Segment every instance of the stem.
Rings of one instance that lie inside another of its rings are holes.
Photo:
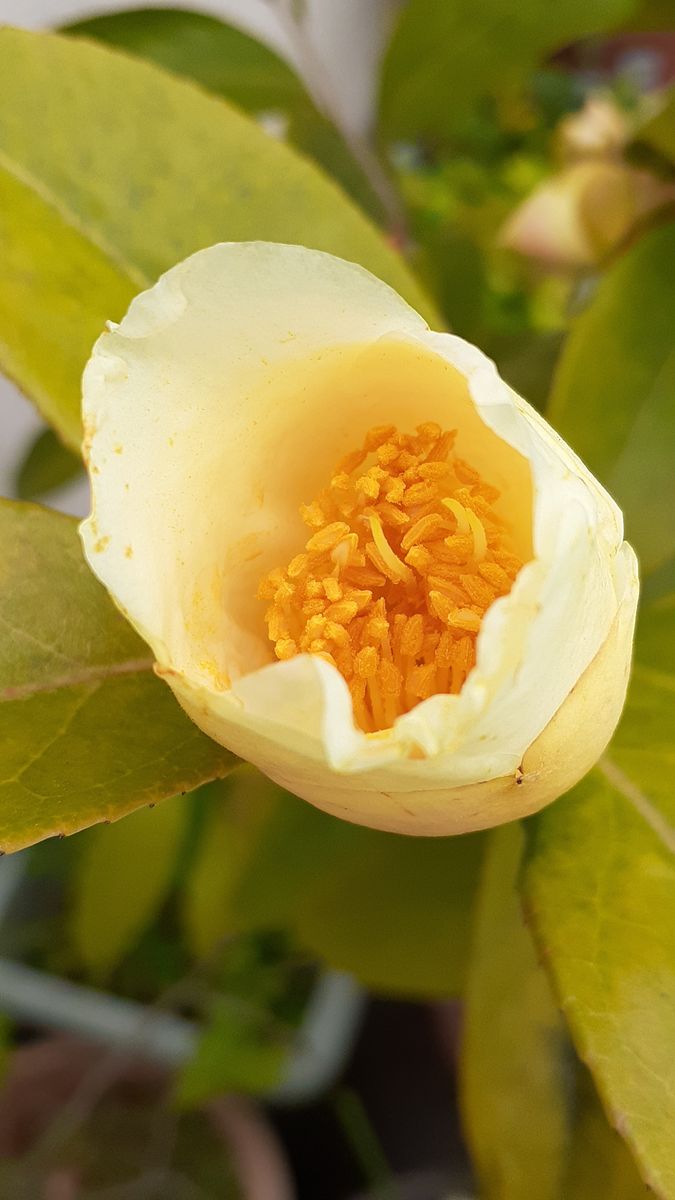
[[[269,0],[277,15],[279,23],[296,55],[296,59],[309,92],[317,108],[335,127],[382,205],[387,221],[389,233],[398,246],[404,247],[408,241],[405,212],[399,193],[369,139],[353,130],[345,120],[339,96],[334,87],[334,82],[319,55],[302,14],[293,0]]]

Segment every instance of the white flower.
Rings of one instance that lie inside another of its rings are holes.
[[[123,322],[100,337],[84,375],[84,418],[94,511],[81,527],[85,553],[92,568],[154,651],[158,670],[200,728],[291,791],[334,814],[377,828],[441,835],[489,826],[536,810],[572,786],[600,755],[618,721],[627,683],[637,591],[635,554],[623,540],[621,513],[601,486],[541,417],[508,387],[482,353],[455,336],[435,333],[390,288],[356,265],[300,247],[255,243],[218,245],[193,255],[134,300]],[[445,468],[418,469],[430,458],[442,462],[440,430],[458,430],[445,481],[436,482],[438,503],[411,486]],[[371,435],[371,448],[384,441],[379,469],[371,454],[326,491],[338,463],[380,425],[398,429]],[[366,655],[341,675],[339,622]],[[435,542],[402,543],[403,534],[432,508]],[[417,605],[426,650],[398,635]],[[345,488],[338,545],[320,531]],[[349,593],[347,607],[325,628],[327,606]],[[366,630],[358,606],[368,615],[385,613],[385,626]],[[317,529],[319,549],[297,559]],[[384,694],[393,725],[375,711]],[[363,475],[383,481],[378,497]],[[485,577],[493,592],[479,603]],[[508,581],[490,564],[506,563]],[[393,644],[395,663],[383,666]]]

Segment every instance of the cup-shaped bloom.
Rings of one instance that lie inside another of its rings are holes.
[[[157,668],[187,712],[205,732],[291,791],[333,814],[380,828],[419,834],[455,833],[496,824],[537,810],[573,785],[594,764],[616,725],[626,688],[637,594],[635,554],[623,540],[622,515],[606,492],[545,421],[502,381],[490,360],[458,337],[434,332],[395,292],[360,267],[301,247],[255,243],[218,245],[193,255],[134,300],[124,320],[99,338],[83,378],[86,447],[94,509],[81,528],[87,560],[154,652]]]

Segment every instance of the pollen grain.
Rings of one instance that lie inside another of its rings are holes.
[[[278,659],[287,660],[301,653],[317,654],[340,670],[350,689],[356,722],[367,734],[391,727],[395,719],[435,693],[458,694],[475,662],[476,642],[484,614],[497,598],[509,592],[522,563],[512,550],[507,526],[494,510],[500,493],[452,451],[457,431],[443,431],[435,422],[424,422],[411,434],[400,433],[394,426],[377,426],[368,432],[361,447],[338,462],[328,486],[300,512],[311,532],[304,549],[284,568],[273,570],[259,584],[258,598],[269,603],[264,619]]]

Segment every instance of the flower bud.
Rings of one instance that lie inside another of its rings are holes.
[[[519,205],[506,221],[498,237],[502,245],[554,269],[576,270],[593,268],[621,245],[645,218],[675,198],[675,188],[645,171],[635,169],[623,163],[588,159],[574,163],[544,181]]]

